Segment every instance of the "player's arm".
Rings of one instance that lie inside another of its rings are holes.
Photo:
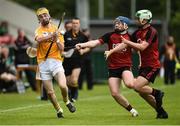
[[[100,40],[96,39],[98,40],[91,40],[85,43],[79,43],[75,45],[76,49],[81,50],[79,49],[86,48],[91,48],[95,47],[99,45],[101,45],[101,44]]]
[[[92,49],[88,48],[84,48],[79,50],[80,55],[82,55],[90,51]]]
[[[57,39],[56,43],[60,51],[64,51],[64,43],[62,43],[58,40]]]
[[[141,59],[140,51],[136,52],[138,53],[139,59],[139,63],[138,67],[140,68],[142,64]]]
[[[56,41],[56,43],[58,47],[61,52],[64,51],[64,39],[63,34],[62,36],[60,32],[58,32],[58,37]]]
[[[127,47],[127,44],[121,43],[119,45],[112,49],[108,51],[105,51],[104,55],[106,59],[113,53],[122,51],[123,49]]]
[[[149,45],[149,43],[145,41],[139,40],[139,43],[136,43],[126,39],[124,37],[120,37],[122,38],[122,42],[133,48],[137,50],[142,51],[148,47]]]
[[[55,39],[57,36],[57,32],[52,33],[54,34],[49,34],[46,36],[37,36],[36,35],[35,40],[39,43],[46,41],[50,41],[51,39],[51,41]]]

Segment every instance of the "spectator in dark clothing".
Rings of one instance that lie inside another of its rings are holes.
[[[0,92],[17,92],[16,82],[16,78],[15,74],[11,71],[9,69],[6,65],[6,61],[8,57],[8,52],[9,54],[8,48],[4,47],[1,47],[0,45]]]
[[[26,52],[27,47],[29,47],[31,43],[30,42],[26,36],[25,35],[23,30],[19,29],[18,30],[18,36],[15,42],[15,66],[17,67],[19,65],[26,64],[30,64],[30,59],[26,53]],[[36,89],[35,83],[36,84],[35,76],[34,72],[29,70],[25,70],[25,73],[29,83],[33,91],[37,90]]]
[[[167,84],[175,84],[175,66],[177,61],[178,63],[177,58],[176,43],[175,45],[174,40],[173,36],[170,36],[169,35],[168,40],[162,48],[161,52],[161,56],[164,56],[164,59],[163,64],[165,72],[164,75],[164,83]]]
[[[92,90],[93,88],[93,75],[92,68],[91,55],[91,51],[88,52],[83,55],[82,56],[81,62],[82,60],[81,70],[78,81],[79,87],[79,89],[82,89],[83,88],[83,84],[84,76],[86,77],[87,84],[87,88],[88,90]],[[82,29],[82,31],[88,38],[90,41],[90,33],[88,29]]]

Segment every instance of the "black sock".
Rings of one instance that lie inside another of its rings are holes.
[[[129,112],[132,108],[133,107],[129,104],[126,108]]]
[[[78,87],[72,87],[71,92],[72,97],[70,97],[76,100],[77,100],[78,96]]]
[[[153,90],[151,94],[154,96],[155,96],[161,91],[153,88]]]

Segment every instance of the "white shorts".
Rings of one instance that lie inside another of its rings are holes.
[[[59,72],[63,72],[64,74],[64,69],[62,65],[62,61],[50,58],[46,59],[46,61],[43,61],[43,62],[39,64],[39,68],[41,80],[50,80]]]

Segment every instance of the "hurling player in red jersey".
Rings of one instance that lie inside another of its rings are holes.
[[[107,60],[108,65],[109,77],[108,81],[110,90],[112,96],[115,100],[116,102],[129,111],[132,115],[133,116],[138,116],[138,112],[130,105],[128,101],[121,93],[120,88],[119,90],[120,86],[121,79],[123,80],[125,84],[128,88],[132,88],[134,79],[133,75],[131,71],[132,62],[131,59],[131,48],[124,44],[123,45],[121,39],[122,36],[127,39],[130,40],[130,37],[127,31],[128,27],[128,25],[130,21],[127,17],[120,16],[116,18],[114,22],[114,29],[116,29],[112,32],[107,33],[103,35],[103,36],[96,40],[92,40],[85,43],[82,43],[76,44],[76,48],[79,50],[86,47],[90,48],[107,43],[108,45],[109,50],[116,47],[117,45],[122,44],[123,48],[124,49],[120,52],[115,53],[110,56]]]
[[[151,11],[147,10],[140,10],[136,12],[136,15],[139,26],[139,29],[134,32],[132,36],[132,41],[129,40],[124,37],[121,37],[123,43],[128,45],[128,46],[140,51],[141,64],[139,72],[139,76],[135,79],[134,84],[134,89],[139,92],[140,95],[156,110],[157,114],[157,118],[161,118],[164,119],[168,118],[168,116],[167,112],[163,109],[162,105],[162,101],[164,94],[165,93],[161,91],[150,87],[149,84],[151,82],[153,83],[156,77],[159,72],[160,65],[158,47],[158,34],[155,28],[151,26],[152,19],[152,15]],[[118,51],[122,50],[122,47],[118,46],[112,50],[111,51],[111,52],[107,57],[111,54],[112,54]]]

